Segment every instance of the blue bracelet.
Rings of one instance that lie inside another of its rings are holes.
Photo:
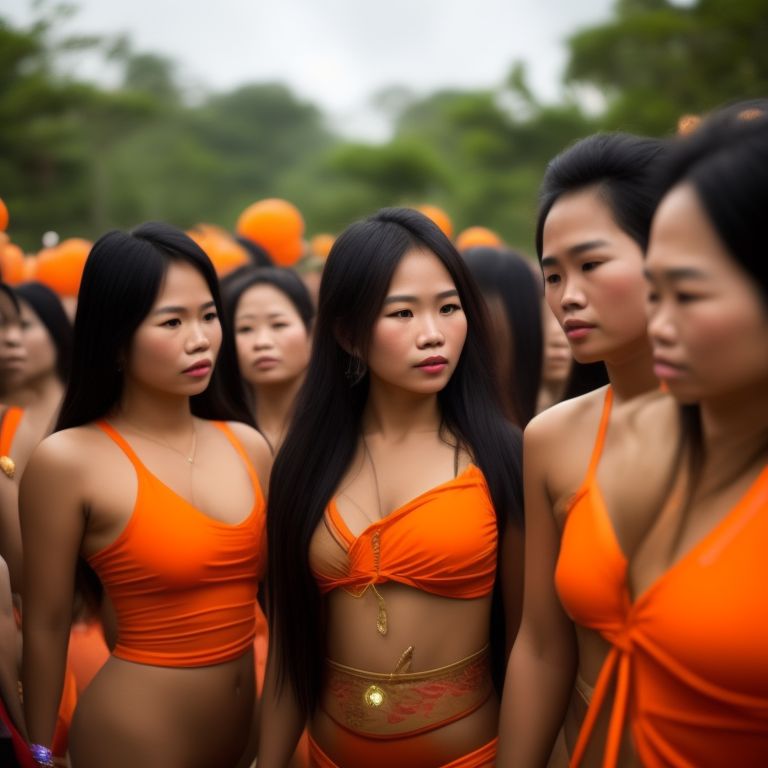
[[[54,768],[55,764],[54,762],[52,750],[42,745],[36,744],[30,744],[29,747],[34,761],[40,766],[44,768]]]

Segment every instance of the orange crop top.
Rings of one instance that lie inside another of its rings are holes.
[[[226,524],[206,516],[149,472],[122,436],[109,424],[101,420],[97,424],[125,453],[135,468],[138,482],[136,502],[128,523],[115,541],[88,559],[114,603],[118,627],[118,639],[113,656],[133,662],[170,667],[195,667],[221,663],[239,657],[252,646],[255,632],[255,600],[265,561],[265,503],[256,474],[246,454],[226,423],[211,422],[224,433],[244,462],[253,485],[255,503],[248,517],[239,524]]]
[[[495,579],[497,552],[497,525],[495,512],[483,474],[478,467],[471,465],[456,477],[425,492],[370,525],[357,538],[350,532],[339,513],[334,500],[329,503],[317,535],[327,531],[337,543],[337,557],[329,557],[327,550],[320,554],[317,546],[310,546],[310,564],[322,594],[339,587],[354,591],[365,589],[368,585],[394,581],[437,595],[454,598],[475,598],[487,595],[492,591]]]
[[[571,766],[579,766],[608,691],[616,685],[603,761],[605,768],[616,766],[625,723],[628,717],[634,748],[646,768],[676,766],[757,768],[768,764],[768,619],[765,586],[768,581],[768,560],[764,551],[768,537],[768,466],[722,521],[633,602],[628,585],[628,562],[620,548],[596,481],[596,472],[608,424],[612,395],[609,387],[594,451],[584,483],[572,502],[565,522],[555,579],[562,605],[577,623],[599,632],[612,646],[597,681],[591,702],[571,759]]]

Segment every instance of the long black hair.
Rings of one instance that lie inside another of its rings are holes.
[[[55,430],[82,425],[103,417],[119,402],[123,389],[123,378],[119,363],[134,333],[149,312],[158,295],[169,264],[175,261],[189,264],[201,274],[209,288],[222,324],[222,344],[210,384],[203,393],[191,397],[192,412],[201,417],[254,423],[239,386],[233,334],[226,325],[215,270],[205,252],[182,231],[166,223],[148,222],[128,233],[116,230],[106,233],[95,242],[86,262],[78,296],[71,374]]]
[[[15,290],[19,298],[28,304],[44,325],[56,348],[56,369],[58,377],[63,385],[67,385],[71,364],[73,333],[72,325],[57,294],[43,283],[33,281],[19,284]]]
[[[541,379],[543,352],[543,333],[541,317],[541,289],[526,259],[511,250],[483,247],[471,248],[463,254],[472,274],[486,299],[496,297],[502,302],[511,337],[510,370],[499,372],[502,388],[502,397],[506,401],[510,419],[523,429],[535,414]]]
[[[445,430],[468,449],[486,477],[496,511],[500,536],[507,523],[522,527],[521,444],[519,431],[504,420],[493,371],[483,300],[464,262],[452,243],[430,219],[413,209],[393,207],[352,225],[339,236],[330,252],[321,283],[313,349],[307,377],[300,392],[292,424],[273,468],[267,520],[269,556],[268,593],[279,684],[289,683],[303,712],[309,715],[317,704],[321,683],[321,665],[325,644],[325,628],[322,602],[308,562],[310,540],[357,449],[369,384],[367,374],[352,388],[344,374],[352,360],[348,349],[359,350],[365,360],[374,322],[378,316],[395,269],[406,252],[417,247],[434,253],[450,274],[458,290],[468,327],[466,341],[454,374],[437,397]],[[492,632],[498,670],[503,667],[503,638]],[[495,592],[495,622],[499,621],[498,588]]]

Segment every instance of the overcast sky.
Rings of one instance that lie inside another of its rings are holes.
[[[566,56],[564,41],[575,30],[609,19],[615,0],[341,0],[216,0],[202,4],[167,0],[69,0],[80,10],[67,25],[67,31],[106,35],[128,33],[136,51],[162,54],[177,62],[182,83],[224,91],[246,82],[283,81],[297,94],[319,105],[346,134],[374,137],[380,128],[369,107],[371,95],[389,85],[405,85],[422,95],[446,86],[491,87],[502,81],[515,59],[525,61],[532,90],[544,100],[557,100]],[[0,13],[23,25],[31,18],[31,0],[0,0]]]

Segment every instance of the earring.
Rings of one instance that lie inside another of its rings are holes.
[[[367,366],[360,356],[355,353],[350,355],[345,372],[345,375],[351,388],[360,383],[367,373]]]

